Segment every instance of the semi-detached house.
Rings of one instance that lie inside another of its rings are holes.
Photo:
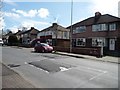
[[[101,15],[101,13],[96,11],[95,16],[88,18],[80,22],[76,23],[73,25],[72,26],[73,33],[72,36],[73,48],[98,48],[103,47],[104,56],[105,54],[109,55],[107,54],[113,55],[117,55],[117,57],[120,53],[119,54],[120,48],[120,18],[107,14]],[[72,27],[70,26],[68,27],[66,28],[69,29]],[[78,51],[77,53],[81,53],[83,52]],[[82,53],[84,54],[88,54],[89,53]]]
[[[70,30],[65,28],[60,25],[56,24],[58,23],[53,23],[53,25],[40,31],[38,34],[38,38],[43,39],[48,43],[53,46],[57,46],[60,47],[58,46],[63,47],[69,47],[69,32]]]

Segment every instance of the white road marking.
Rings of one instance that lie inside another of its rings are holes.
[[[106,72],[106,71],[98,69],[88,67],[87,69],[100,72]]]
[[[85,69],[87,69],[93,71],[100,72],[98,74],[90,78],[89,80],[92,80],[99,77],[108,72],[108,71],[98,69],[87,67],[83,66],[79,66],[79,69],[81,67]]]
[[[50,73],[48,71],[44,70],[33,65],[29,64],[29,66],[30,66],[43,71],[47,73]],[[28,63],[27,62],[27,64],[28,64]]]
[[[97,75],[89,79],[90,80],[92,80],[101,76],[106,73],[108,72],[106,71],[104,71],[104,72]]]
[[[58,67],[62,70],[59,71],[63,71],[70,70],[64,67]]]
[[[23,63],[27,64],[29,63],[25,62]]]

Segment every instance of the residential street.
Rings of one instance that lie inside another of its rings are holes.
[[[34,86],[30,84],[30,83],[26,81],[20,76],[19,75],[19,74],[8,68],[4,65],[3,64],[0,64],[1,65],[2,65],[2,75],[0,72],[0,76],[2,76],[2,87],[0,88],[34,88]]]
[[[8,47],[4,46],[2,50],[2,62],[6,65],[12,69],[20,75],[27,81],[37,88],[118,88],[118,64],[114,63],[98,61],[81,58],[77,58],[73,57],[60,55],[56,54],[48,53],[35,53],[33,49],[31,48],[22,48],[12,47]]]

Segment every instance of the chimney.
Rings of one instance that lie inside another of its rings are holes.
[[[95,15],[94,23],[96,23],[99,19],[101,15],[101,13],[100,12],[96,12]]]
[[[58,24],[57,23],[53,23],[52,26],[52,27],[57,28]]]
[[[53,26],[57,25],[57,23],[53,23]]]
[[[31,27],[31,30],[35,29],[33,28],[35,27]]]
[[[96,12],[95,14],[95,18],[97,15],[97,17],[102,15],[101,14],[100,12]]]

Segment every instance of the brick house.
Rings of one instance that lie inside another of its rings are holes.
[[[22,43],[22,37],[21,36],[23,31],[19,30],[17,30],[19,31],[13,34],[16,35],[17,39],[18,39],[19,43]]]
[[[46,40],[46,42],[53,46],[68,47],[69,47],[69,29],[67,29],[61,26],[56,23],[53,23],[53,25],[40,31],[38,34],[38,38]]]
[[[38,35],[39,30],[38,30],[33,27],[30,28],[32,29],[25,31],[24,31],[18,34],[20,34],[19,38],[20,37],[22,41],[22,44],[29,44],[30,42],[31,41],[36,38],[37,38],[37,33]]]
[[[104,55],[106,54],[113,55],[117,55],[117,56],[119,55],[120,47],[120,18],[107,14],[101,15],[101,13],[96,11],[95,16],[88,18],[80,22],[76,23],[73,25],[72,26],[73,33],[72,36],[73,48],[79,48],[77,49],[82,48],[80,49],[87,48],[91,48],[89,49],[96,48],[102,48],[103,46],[103,51]],[[83,53],[84,54],[90,54],[91,50],[90,52],[88,49],[89,53],[87,52]],[[70,26],[68,27],[66,28],[69,29],[70,29],[71,26]],[[82,53],[83,52],[78,51],[78,53]]]

